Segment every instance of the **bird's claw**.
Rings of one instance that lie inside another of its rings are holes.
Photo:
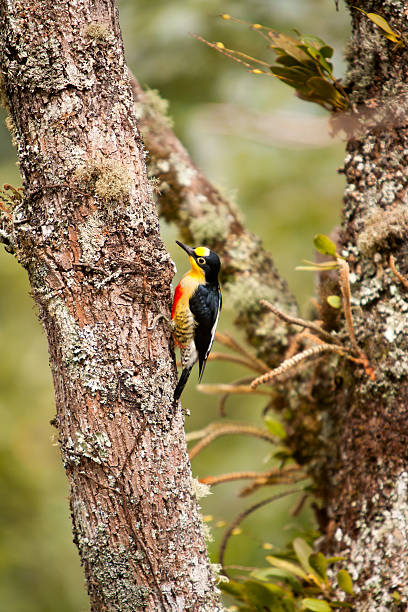
[[[175,327],[175,323],[164,314],[163,313],[159,313],[154,317],[152,322],[150,326],[146,327],[148,331],[153,331],[160,320],[163,319],[165,320],[171,331],[174,331]]]

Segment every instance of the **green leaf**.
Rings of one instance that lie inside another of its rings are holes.
[[[302,600],[302,604],[306,610],[309,610],[313,612],[331,612],[331,608],[329,604],[325,601],[312,598],[307,598]]]
[[[285,54],[281,55],[276,58],[276,62],[282,65],[290,67],[295,66],[299,66],[299,60],[296,59],[289,55]]]
[[[394,31],[386,20],[381,16],[377,14],[372,12],[368,13],[358,7],[354,7],[365,15],[376,25],[382,29],[386,33],[386,37],[393,42],[397,43],[401,43],[402,41],[400,34]]]
[[[324,46],[320,48],[320,53],[327,59],[331,58],[333,55],[333,48],[327,45]]]
[[[296,88],[306,84],[311,77],[312,79],[313,73],[309,69],[299,65],[293,66],[271,66],[271,70],[274,75],[284,80]]]
[[[292,574],[301,578],[304,580],[309,581],[308,575],[304,572],[302,568],[296,564],[289,561],[272,556],[268,555],[266,559],[270,564],[277,568],[285,570]]]
[[[337,309],[341,307],[341,299],[339,296],[335,295],[331,295],[327,297],[327,303],[332,307]]]
[[[346,560],[346,558],[341,556],[333,556],[331,557],[327,557],[326,560],[328,564],[332,564],[337,562]]]
[[[319,50],[306,44],[301,44],[297,46],[308,54],[314,59],[316,59],[319,55]]]
[[[227,582],[221,582],[219,585],[222,591],[230,595],[234,596],[238,598],[242,595],[243,589],[243,585],[236,581],[230,580]]]
[[[346,593],[351,595],[354,594],[353,587],[352,579],[350,575],[346,570],[342,569],[337,574],[337,581],[340,588],[342,590]]]
[[[275,436],[281,439],[284,439],[287,435],[287,434],[283,426],[280,422],[276,420],[271,418],[270,416],[266,416],[264,419],[266,425],[270,433]]]
[[[313,569],[323,580],[327,580],[327,576],[326,572],[327,568],[327,561],[324,555],[320,552],[309,555],[309,564]]]
[[[310,95],[327,103],[331,104],[337,108],[345,108],[345,98],[336,88],[332,83],[321,77],[314,76],[309,79],[306,84],[310,91]]]
[[[385,37],[389,40],[395,43],[399,43],[400,42],[400,38],[397,35],[393,34],[384,34]]]
[[[293,37],[274,30],[268,30],[267,34],[272,42],[270,46],[274,51],[280,55],[287,54],[298,60],[300,63],[308,59],[308,55],[298,48],[299,41]]]
[[[297,557],[303,569],[308,573],[315,573],[309,563],[309,558],[313,553],[312,548],[308,545],[306,541],[301,538],[295,538],[292,544]]]
[[[294,269],[298,270],[319,271],[335,270],[339,267],[337,262],[331,260],[329,261],[319,263],[306,260],[301,260],[309,266],[298,266]]]
[[[301,592],[302,586],[300,582],[291,572],[277,568],[271,567],[269,568],[265,568],[259,569],[252,571],[250,575],[254,578],[263,581],[269,581],[275,579],[279,580],[281,582],[283,581],[287,583],[297,592]]]
[[[312,57],[316,64],[324,68],[324,69],[331,77],[332,73],[333,67],[331,63],[327,62],[325,58],[322,54],[320,50],[315,48],[308,45],[302,45],[304,44],[298,46],[306,53]],[[318,75],[319,73],[318,69],[317,71]]]
[[[319,50],[327,44],[320,38],[316,36],[312,35],[303,35],[299,33],[298,33],[301,44],[302,43],[317,50]]]
[[[369,12],[371,13],[366,13],[366,16],[374,23],[386,32],[393,35],[397,35],[396,34],[392,29],[386,20],[381,16],[377,14],[373,13]]]
[[[313,240],[314,245],[317,251],[323,254],[332,255],[333,257],[337,257],[336,246],[330,238],[323,234],[316,234]]]
[[[266,609],[270,609],[279,612],[288,612],[294,609],[293,605],[289,608],[286,604],[291,603],[287,596],[287,592],[282,588],[276,585],[271,584],[271,585],[253,581],[246,581],[243,586],[243,594],[246,602],[256,607],[256,609],[262,611]]]

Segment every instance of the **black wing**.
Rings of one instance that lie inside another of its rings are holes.
[[[213,343],[218,319],[222,304],[221,292],[218,285],[199,285],[197,289],[189,301],[190,309],[196,319],[197,325],[195,330],[194,341],[198,353],[199,367],[199,380],[201,380],[205,367],[207,359]]]

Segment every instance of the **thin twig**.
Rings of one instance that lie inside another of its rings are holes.
[[[210,394],[228,393],[231,394],[254,394],[254,389],[249,385],[244,385],[222,384],[197,384],[197,390],[203,393]],[[259,390],[255,392],[261,395],[271,395],[271,391],[263,391]]]
[[[214,440],[219,437],[225,435],[247,435],[261,439],[271,443],[276,443],[276,438],[266,430],[251,426],[233,423],[214,426],[210,426],[198,432],[192,432],[192,434],[187,434],[186,440],[197,439],[197,434],[202,433],[202,439],[189,452],[190,461],[194,458],[206,447]]]
[[[323,336],[328,342],[332,342],[338,345],[342,345],[339,341],[328,332],[323,329],[318,325],[312,322],[307,321],[300,318],[291,316],[281,311],[269,302],[264,299],[260,300],[260,304],[264,306],[274,313],[277,317],[286,322],[292,324],[311,329]]]
[[[308,358],[317,356],[324,352],[334,352],[342,355],[347,356],[347,350],[337,345],[324,344],[320,344],[311,347],[303,351],[284,361],[281,365],[265,374],[253,380],[250,388],[255,389],[260,385],[270,382],[276,378],[297,366],[300,363]]]
[[[285,484],[293,482],[293,481],[289,479],[290,474],[301,470],[300,466],[289,466],[291,467],[281,469],[275,468],[266,472],[259,472],[251,471],[227,473],[214,476],[210,476],[198,479],[200,482],[207,485],[212,486],[238,480],[254,480],[259,486],[277,484]]]
[[[302,492],[302,489],[294,489],[278,494],[256,503],[251,506],[239,514],[228,527],[222,538],[219,549],[219,563],[221,564],[224,575],[229,577],[224,562],[225,553],[226,547],[234,529],[249,515],[260,508],[268,504],[290,495]]]
[[[272,476],[265,481],[264,479],[260,478],[252,482],[240,490],[238,494],[239,497],[247,497],[262,487],[266,486],[283,485],[294,485],[309,478],[308,475],[301,471],[300,465],[295,467],[292,472],[288,470],[287,474],[284,473],[280,476]]]
[[[256,59],[258,58],[253,58],[239,51],[234,50],[226,48],[222,43],[212,43],[203,38],[197,34],[193,34],[193,36],[210,47],[214,48],[217,51],[250,69],[253,71],[255,66],[236,56],[240,56],[256,64],[259,64],[268,68],[269,68],[269,64],[261,60]],[[268,71],[266,74],[269,76],[274,76]],[[263,71],[259,70],[259,72],[265,72]]]
[[[392,254],[390,254],[389,259],[389,264],[394,274],[403,285],[407,290],[408,288],[408,279],[403,276],[396,268],[395,264],[395,260]]]
[[[211,486],[221,484],[238,480],[244,480],[251,479],[255,480],[261,478],[266,480],[268,478],[269,472],[262,473],[253,471],[249,471],[247,472],[237,472],[221,474],[216,476],[209,476],[199,479],[199,482]]]
[[[339,282],[343,300],[343,306],[346,324],[353,349],[359,354],[362,352],[358,344],[355,335],[351,309],[351,295],[349,277],[349,267],[347,262],[340,258],[336,258],[339,265]]]
[[[303,508],[305,503],[310,495],[308,493],[304,493],[292,508],[290,511],[290,515],[294,517],[298,516]]]
[[[339,268],[339,281],[343,302],[343,307],[346,325],[352,346],[360,358],[366,373],[373,382],[375,379],[375,373],[365,353],[359,346],[357,342],[354,330],[351,308],[351,295],[349,277],[349,267],[347,262],[338,256],[337,261]]]
[[[263,361],[254,355],[252,354],[241,345],[228,333],[224,333],[216,332],[215,340],[223,345],[228,347],[236,351],[237,353],[242,355],[250,361],[255,363],[260,368],[264,371],[268,371],[268,365]]]
[[[243,365],[262,374],[265,370],[265,368],[261,367],[257,364],[256,364],[254,360],[249,360],[245,358],[238,355],[226,353],[211,352],[208,358],[208,361],[227,361]]]

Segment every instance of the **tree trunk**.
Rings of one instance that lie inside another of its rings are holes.
[[[0,1],[0,57],[3,89],[16,132],[24,190],[24,200],[12,210],[12,219],[2,215],[2,235],[28,272],[32,290],[47,337],[54,381],[61,452],[69,482],[74,536],[85,569],[92,610],[221,610],[206,552],[185,444],[182,408],[171,405],[176,372],[174,356],[169,347],[170,334],[162,324],[151,332],[148,328],[155,313],[168,311],[173,268],[159,236],[158,221],[145,168],[143,147],[138,134],[114,0],[87,1],[41,0],[33,3]]]
[[[398,48],[384,37],[384,33],[350,2],[353,24],[353,34],[348,51],[349,69],[346,79],[346,86],[357,109],[354,125],[358,129],[349,136],[344,171],[347,182],[345,194],[341,243],[350,265],[353,315],[357,341],[366,353],[375,371],[374,382],[361,369],[346,361],[332,376],[333,386],[337,391],[328,402],[323,392],[320,397],[327,410],[324,417],[326,442],[329,461],[323,468],[319,478],[329,520],[329,538],[331,550],[346,557],[346,566],[355,581],[357,610],[375,612],[406,609],[408,602],[408,570],[407,547],[408,519],[408,337],[407,333],[408,297],[407,289],[390,268],[390,256],[394,257],[400,272],[407,275],[408,210],[407,205],[407,167],[408,135],[406,78],[408,66],[406,47]],[[383,16],[395,30],[407,34],[407,2],[396,0],[387,3],[369,0],[357,3],[360,8]]]

